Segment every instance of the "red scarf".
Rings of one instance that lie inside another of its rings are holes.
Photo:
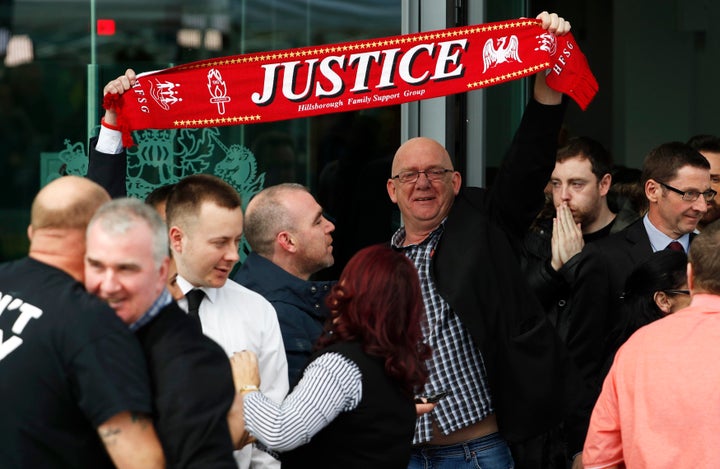
[[[543,30],[536,19],[515,20],[354,42],[224,57],[200,61],[140,75],[133,89],[121,95],[105,95],[104,107],[116,109],[125,147],[132,146],[131,131],[150,128],[157,129],[191,128],[260,123],[397,104],[469,91],[506,82],[547,70],[547,83],[554,89],[569,95],[584,110],[597,92],[598,84],[571,33],[557,37]]]

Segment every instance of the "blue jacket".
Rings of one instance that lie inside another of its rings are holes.
[[[287,358],[290,388],[292,389],[300,377],[300,373],[313,351],[314,344],[322,332],[326,318],[330,315],[325,303],[325,297],[335,281],[306,281],[289,273],[269,260],[255,253],[251,252],[232,278],[240,284],[264,296],[276,309]]]

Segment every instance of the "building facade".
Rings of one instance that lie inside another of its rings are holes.
[[[583,1],[427,0],[157,0],[150,2],[135,0],[0,0],[0,259],[13,259],[26,253],[30,202],[40,187],[61,174],[84,174],[88,139],[98,131],[103,84],[130,68],[143,72],[208,58],[359,40],[530,16],[542,10],[556,11],[572,21],[573,30],[600,84],[600,92],[585,113],[571,102],[567,120],[567,134],[589,135],[608,145],[619,164],[638,168],[646,151],[667,140],[685,140],[696,133],[720,133],[715,107],[720,89],[713,84],[720,40],[717,19],[720,7],[709,0],[618,2]],[[399,214],[389,201],[384,188],[393,154],[402,141],[417,134],[433,137],[445,144],[468,185],[483,185],[489,182],[520,119],[529,90],[525,80],[467,93],[402,105],[261,124],[180,131],[145,131],[134,134],[138,145],[129,151],[128,192],[141,198],[155,187],[195,172],[216,173],[229,181],[248,199],[261,188],[286,180],[307,185],[336,222],[337,270],[324,274],[333,277],[353,252],[364,245],[387,240],[400,221]]]

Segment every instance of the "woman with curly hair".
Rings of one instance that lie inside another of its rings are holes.
[[[426,363],[431,355],[430,348],[422,342],[421,326],[425,318],[422,296],[416,269],[406,256],[384,244],[362,249],[349,261],[327,299],[331,314],[324,333],[316,344],[317,350],[304,369],[299,383],[281,404],[274,403],[257,390],[259,383],[256,360],[251,352],[239,352],[232,357],[236,388],[243,397],[245,427],[250,435],[268,448],[279,452],[283,469],[299,467],[328,468],[406,468],[409,461],[416,416],[413,396],[423,388],[428,373]]]

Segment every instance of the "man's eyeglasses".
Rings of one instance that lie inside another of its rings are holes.
[[[667,189],[678,194],[680,194],[683,201],[692,202],[696,201],[702,194],[705,201],[709,202],[713,200],[717,193],[715,190],[709,189],[703,192],[693,191],[683,191],[664,183],[660,181],[656,181],[662,186]]]
[[[669,294],[673,295],[677,294],[688,295],[690,294],[690,291],[688,290],[672,289],[668,289],[670,290],[662,290],[667,294]]]
[[[413,170],[403,171],[392,177],[392,179],[398,179],[400,183],[413,183],[417,181],[421,173],[425,175],[429,181],[437,181],[443,178],[446,173],[453,172],[453,169],[437,168],[433,168],[425,170]]]

